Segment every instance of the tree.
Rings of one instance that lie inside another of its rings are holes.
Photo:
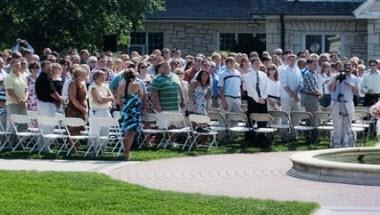
[[[9,48],[17,38],[27,39],[38,50],[48,46],[54,49],[60,50],[70,47],[97,49],[102,48],[103,35],[115,35],[119,37],[123,43],[127,43],[128,34],[133,28],[141,25],[145,14],[154,12],[159,10],[163,10],[163,0],[59,0],[55,1],[47,0],[0,0],[0,48]]]

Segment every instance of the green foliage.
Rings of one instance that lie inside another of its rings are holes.
[[[125,45],[128,41],[127,33],[134,28],[141,25],[145,14],[159,10],[163,10],[163,0],[59,0],[55,1],[47,0],[2,0],[0,3],[0,48],[10,47],[15,41],[18,38],[26,39],[35,47],[39,50],[44,47],[48,46],[60,50],[71,47],[96,49],[102,47],[103,35],[117,35]]]
[[[153,214],[157,215],[172,214],[214,214],[218,215],[222,214],[283,215],[304,215],[309,214],[318,207],[317,204],[310,203],[290,202],[281,202],[266,200],[259,200],[244,198],[215,197],[197,194],[185,194],[179,193],[158,191],[145,188],[110,179],[109,177],[100,174],[88,173],[58,173],[48,172],[44,173],[34,172],[14,172],[0,171],[1,194],[0,197],[0,208],[1,214],[55,215],[56,214],[97,214],[101,215],[110,214]]]

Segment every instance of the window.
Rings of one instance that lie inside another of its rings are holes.
[[[236,47],[237,42],[236,39],[236,35],[233,33],[221,33],[220,36],[220,50],[227,51],[234,51]]]
[[[305,46],[304,48],[308,49],[311,53],[315,53],[320,54],[326,52],[330,52],[334,51],[340,53],[341,53],[342,41],[340,35],[336,34],[309,34],[305,35]]]
[[[163,49],[164,44],[163,39],[163,33],[153,32],[131,32],[131,37],[129,51],[137,51],[141,54],[147,54],[146,52],[150,53],[155,49]]]
[[[219,49],[223,51],[229,51],[240,52],[249,54],[252,51],[256,51],[260,53],[266,49],[266,34],[254,33],[220,33],[219,38]]]

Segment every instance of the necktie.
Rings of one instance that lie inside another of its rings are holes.
[[[256,90],[259,98],[261,98],[261,94],[259,86],[259,71],[256,71]]]

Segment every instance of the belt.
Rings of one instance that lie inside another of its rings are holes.
[[[225,95],[225,97],[229,97],[235,99],[240,99],[240,96],[236,96],[235,98],[235,96]]]
[[[315,93],[309,92],[307,92],[303,91],[302,94],[309,95],[313,96],[318,97]]]
[[[276,99],[277,100],[281,100],[280,97],[269,95],[268,94],[268,98]]]
[[[348,101],[346,100],[339,101],[336,99],[332,99],[332,101],[340,103],[348,103]]]

